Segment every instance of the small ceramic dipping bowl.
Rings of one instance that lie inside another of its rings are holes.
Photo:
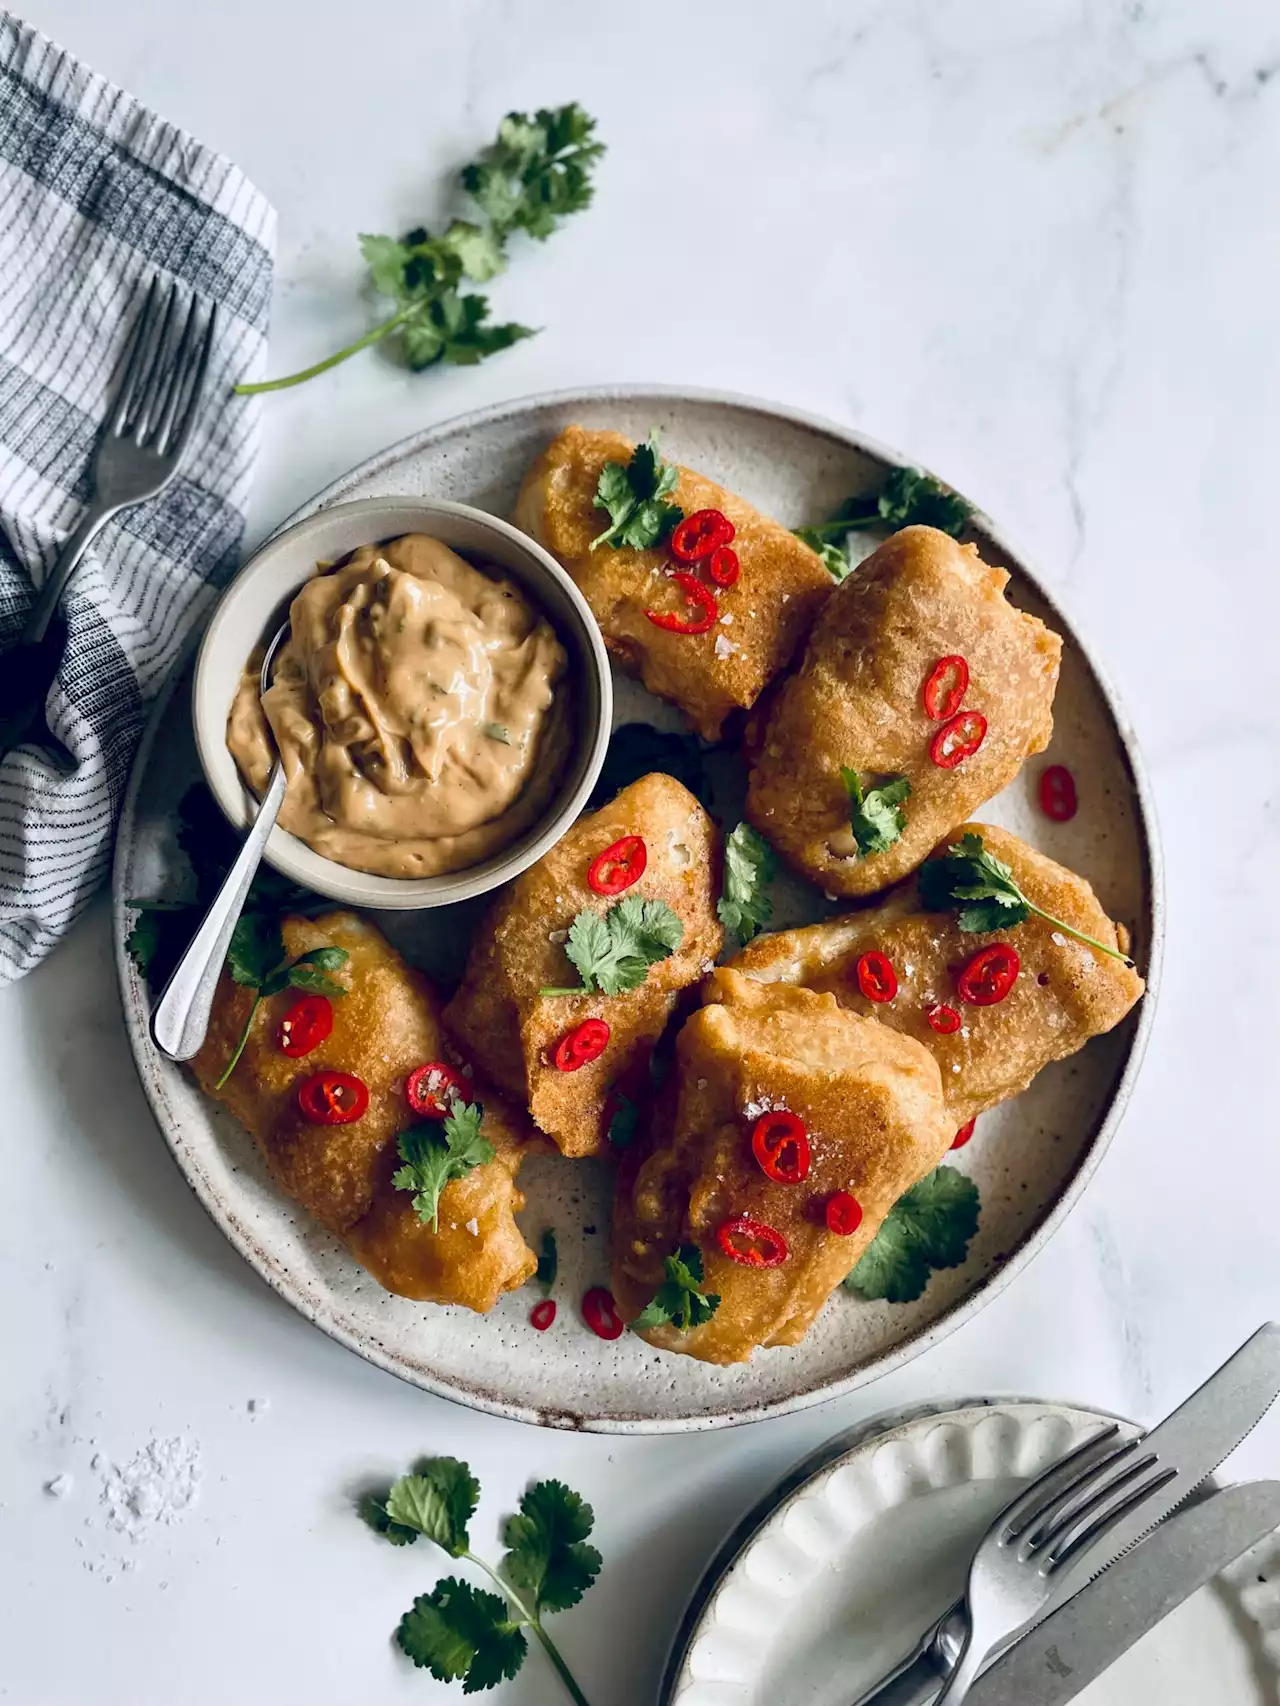
[[[478,865],[429,877],[399,879],[362,872],[328,859],[277,826],[268,840],[265,857],[282,874],[318,894],[346,904],[378,909],[428,909],[482,895],[519,874],[557,842],[583,809],[603,763],[612,721],[612,681],[600,632],[583,597],[563,569],[539,546],[511,525],[470,506],[426,499],[368,498],[324,509],[271,538],[238,574],[216,608],[198,654],[193,687],[193,720],[199,757],[212,793],[235,828],[247,829],[257,802],[244,784],[226,743],[227,718],[247,659],[284,618],[294,593],[324,565],[337,564],[357,548],[416,532],[434,537],[480,566],[489,562],[507,573],[552,624],[569,657],[562,690],[571,695],[572,750],[564,775],[544,814],[530,831]]]

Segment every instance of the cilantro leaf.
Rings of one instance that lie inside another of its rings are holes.
[[[958,538],[973,512],[972,505],[935,478],[916,468],[897,468],[888,473],[878,493],[853,496],[840,505],[824,523],[795,530],[797,536],[817,552],[837,582],[843,581],[853,569],[846,542],[850,532],[870,527],[885,527],[894,531],[910,525],[928,525]]]
[[[667,957],[680,945],[685,930],[681,919],[665,902],[628,895],[610,907],[604,916],[586,909],[577,914],[570,928],[564,952],[583,978],[580,988],[548,987],[541,992],[546,995],[599,991],[614,996],[643,983],[649,967]]]
[[[402,1477],[393,1484],[384,1502],[384,1509],[389,1523],[424,1536],[455,1557],[464,1554],[469,1546],[468,1525],[478,1503],[479,1487],[467,1464],[450,1457],[440,1457],[425,1461],[418,1472]]]
[[[593,1509],[578,1495],[558,1480],[546,1480],[531,1486],[520,1501],[520,1512],[508,1519],[503,1536],[508,1549],[502,1561],[502,1572],[522,1598],[531,1597],[533,1612],[566,1610],[579,1602],[599,1572],[602,1561],[598,1550],[585,1543],[593,1528]]]
[[[615,1094],[615,1107],[609,1122],[606,1139],[616,1149],[624,1149],[630,1146],[634,1140],[639,1118],[639,1108],[633,1100],[620,1092]]]
[[[125,947],[141,976],[148,980],[153,969],[174,948],[173,957],[175,961],[185,947],[190,931],[191,916],[197,909],[186,903],[177,901],[129,899],[128,904],[138,913],[125,940]],[[175,948],[173,928],[177,925],[177,940]]]
[[[852,571],[852,563],[845,547],[832,540],[824,539],[817,528],[808,527],[794,530],[796,536],[816,552],[832,577],[839,585]]]
[[[723,892],[717,904],[717,915],[743,946],[751,940],[772,915],[772,900],[763,890],[776,874],[777,862],[770,844],[749,824],[741,821],[726,839]]]
[[[978,1225],[980,1210],[978,1191],[972,1180],[956,1169],[942,1164],[900,1197],[844,1285],[864,1298],[900,1303],[915,1301],[923,1294],[932,1270],[954,1268],[962,1264]]]
[[[345,986],[325,974],[329,971],[339,969],[349,958],[348,951],[334,947],[323,947],[303,953],[286,968],[288,985],[311,992],[339,996],[347,992]],[[263,993],[275,993],[274,988]]]
[[[455,1100],[445,1120],[419,1123],[401,1133],[396,1144],[403,1165],[392,1176],[392,1186],[397,1189],[415,1192],[411,1205],[421,1221],[437,1232],[440,1196],[450,1180],[463,1178],[476,1167],[493,1161],[496,1152],[480,1132],[483,1109],[480,1104],[463,1104]]]
[[[558,1269],[558,1256],[556,1235],[553,1228],[547,1228],[543,1232],[535,1277],[544,1290],[544,1294],[549,1294],[554,1286]]]
[[[634,1330],[643,1331],[669,1323],[682,1332],[703,1324],[716,1312],[721,1300],[719,1294],[705,1294],[701,1289],[704,1278],[704,1265],[701,1251],[695,1245],[682,1245],[676,1254],[664,1259],[666,1278],[658,1287],[653,1298],[631,1325]]]
[[[534,333],[518,323],[489,325],[487,298],[458,290],[463,279],[487,283],[506,268],[506,242],[517,229],[543,241],[565,217],[588,206],[592,195],[591,172],[605,149],[594,138],[595,121],[575,104],[534,114],[510,114],[502,121],[495,142],[462,171],[460,182],[480,210],[480,220],[454,218],[438,237],[419,227],[399,239],[383,235],[363,234],[359,242],[373,289],[392,303],[395,312],[330,357],[285,378],[235,386],[239,395],[274,390],[305,382],[377,342],[390,338],[411,370],[419,371],[441,363],[472,365]]]
[[[708,801],[702,755],[697,740],[689,735],[658,730],[645,723],[629,723],[614,730],[600,775],[588,803],[588,809],[595,809],[613,798],[620,789],[653,772],[664,772],[675,777],[706,805]]]
[[[928,525],[958,538],[973,512],[966,500],[932,476],[914,468],[898,468],[889,474],[876,500],[877,513],[880,520],[894,530],[911,525]]]
[[[956,911],[959,931],[974,934],[1007,929],[1022,923],[1033,913],[1068,934],[1129,966],[1133,963],[1127,955],[1051,915],[1029,901],[1017,883],[1011,867],[986,850],[982,835],[969,830],[941,856],[926,861],[918,873],[918,896],[923,909],[933,912]]]
[[[905,776],[894,776],[878,787],[864,791],[857,771],[841,766],[840,774],[849,795],[851,828],[860,856],[886,851],[901,836],[906,824],[905,814],[900,809],[901,803],[911,795],[911,785]]]
[[[385,1500],[373,1494],[367,1494],[358,1501],[359,1514],[369,1527],[394,1545],[401,1546],[415,1543],[418,1537],[418,1531],[392,1521],[387,1512]]]
[[[667,501],[678,484],[678,469],[661,461],[656,432],[651,432],[647,440],[635,447],[628,463],[606,462],[598,479],[594,506],[609,514],[611,526],[591,541],[590,550],[606,543],[641,550],[659,545],[684,515],[679,506]]]
[[[227,968],[234,981],[243,986],[261,988],[286,958],[283,937],[278,917],[261,912],[244,912],[237,921],[228,947]]]
[[[397,1627],[397,1643],[417,1667],[426,1669],[439,1681],[463,1680],[463,1693],[481,1692],[517,1675],[527,1653],[527,1640],[518,1625],[511,1621],[507,1605],[498,1595],[476,1588],[456,1577],[447,1577],[437,1582],[430,1594],[418,1596]]]

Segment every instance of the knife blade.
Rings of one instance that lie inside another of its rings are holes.
[[[1156,1498],[1145,1502],[1063,1568],[1053,1600],[1042,1615],[1043,1620],[1127,1552],[1184,1501],[1244,1439],[1280,1394],[1280,1324],[1266,1323],[1163,1422],[1149,1432],[1124,1462],[1129,1468],[1142,1460],[1178,1471]],[[860,1696],[855,1706],[927,1706],[938,1697],[954,1662],[931,1646],[919,1648],[876,1688]]]
[[[1176,1509],[1227,1458],[1260,1421],[1280,1393],[1280,1324],[1266,1323],[1163,1422],[1146,1434],[1129,1459],[1130,1464],[1150,1459],[1153,1469],[1172,1468],[1177,1473],[1155,1499],[1143,1502],[1063,1570],[1053,1604],[1058,1606],[1118,1559]]]
[[[1064,1706],[1177,1606],[1280,1525],[1280,1481],[1239,1484],[1217,1491],[1172,1514],[1129,1552],[1028,1633],[981,1674],[968,1694],[968,1706]]]

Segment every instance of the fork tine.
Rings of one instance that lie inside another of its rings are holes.
[[[1148,1477],[1158,1461],[1153,1454],[1148,1454],[1129,1464],[1118,1476],[1107,1473],[1055,1502],[1036,1526],[1022,1537],[1022,1547],[1025,1555],[1052,1548],[1063,1535],[1103,1508],[1123,1490]]]
[[[1003,1513],[1001,1541],[1006,1544],[1017,1538],[1040,1519],[1044,1511],[1065,1493],[1071,1492],[1130,1449],[1128,1444],[1114,1445],[1119,1433],[1118,1424],[1111,1423],[1092,1435],[1028,1487]]]
[[[145,361],[160,283],[159,274],[152,274],[142,309],[136,317],[122,361],[116,395],[109,418],[109,431],[117,436],[121,433],[130,408],[137,393],[141,376],[145,369]]]
[[[163,455],[165,442],[170,434],[191,367],[195,343],[195,331],[200,299],[193,293],[183,326],[171,359],[167,364],[163,387],[148,421],[147,446]]]
[[[170,282],[159,330],[152,342],[146,375],[135,407],[130,410],[129,429],[139,442],[143,439],[167,370],[166,355],[177,296],[177,283]]]
[[[212,303],[200,347],[186,392],[182,413],[171,439],[163,448],[163,454],[177,458],[181,456],[195,422],[204,389],[218,317],[217,305]]]
[[[1065,1566],[1081,1551],[1118,1523],[1121,1518],[1165,1488],[1177,1475],[1177,1469],[1169,1468],[1145,1479],[1117,1504],[1110,1505],[1064,1544],[1056,1543],[1048,1561],[1047,1574],[1054,1574]],[[1099,1498],[1105,1503],[1117,1489],[1113,1488]],[[1084,1516],[1088,1508],[1079,1515]]]

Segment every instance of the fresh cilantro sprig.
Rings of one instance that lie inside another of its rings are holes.
[[[330,946],[310,950],[289,961],[287,956],[278,915],[246,911],[237,921],[228,949],[226,967],[234,982],[255,991],[240,1037],[214,1088],[222,1088],[232,1073],[247,1042],[257,1011],[263,1000],[291,987],[336,998],[346,994],[346,987],[326,974],[345,965],[349,957],[347,950]]]
[[[611,997],[643,984],[650,966],[670,956],[683,940],[684,927],[680,918],[665,902],[629,895],[612,905],[604,915],[586,909],[577,914],[570,928],[564,952],[583,978],[579,986],[548,986],[539,991],[544,996],[572,995],[600,991]]]
[[[415,372],[442,362],[471,365],[534,334],[532,329],[516,323],[488,325],[489,306],[486,296],[462,291],[464,281],[486,283],[506,268],[506,242],[517,230],[544,241],[567,216],[584,209],[592,199],[591,173],[605,147],[594,139],[595,122],[577,103],[533,114],[511,113],[503,119],[495,142],[460,173],[461,185],[480,210],[479,221],[455,218],[438,237],[419,227],[399,239],[366,235],[359,239],[373,289],[396,304],[393,312],[351,343],[318,363],[280,379],[236,385],[235,392],[246,395],[281,389],[303,383],[389,336],[396,341],[407,366]]]
[[[396,1146],[403,1165],[392,1175],[393,1188],[414,1192],[412,1206],[419,1219],[438,1233],[439,1199],[449,1181],[463,1178],[478,1166],[487,1164],[495,1158],[494,1146],[480,1134],[483,1111],[481,1104],[468,1104],[455,1097],[445,1119],[419,1123],[401,1132]]]
[[[982,836],[970,830],[940,858],[928,860],[918,871],[919,900],[926,911],[957,911],[957,927],[964,933],[985,933],[1013,927],[1034,914],[1064,932],[1129,966],[1134,963],[1128,956],[1051,915],[1028,900],[1016,881],[1010,866],[986,850]]]
[[[932,1271],[958,1267],[966,1259],[969,1243],[976,1232],[980,1213],[979,1192],[971,1179],[956,1169],[942,1164],[900,1197],[844,1285],[868,1300],[883,1299],[895,1303],[913,1302],[923,1294]]]
[[[661,459],[656,432],[651,431],[646,441],[636,446],[627,464],[607,461],[598,478],[594,507],[608,512],[611,525],[590,542],[591,551],[605,543],[641,550],[659,545],[683,517],[683,509],[668,500],[678,483],[678,470]]]
[[[602,1568],[600,1553],[587,1542],[595,1522],[591,1507],[563,1483],[549,1479],[530,1486],[504,1527],[505,1554],[496,1570],[470,1550],[468,1526],[478,1504],[479,1486],[466,1464],[451,1458],[435,1458],[395,1483],[384,1498],[367,1497],[360,1512],[371,1527],[394,1545],[406,1545],[423,1535],[453,1558],[466,1561],[484,1573],[500,1592],[480,1590],[454,1575],[441,1579],[429,1594],[418,1596],[397,1627],[397,1641],[410,1660],[442,1681],[462,1680],[464,1693],[480,1692],[517,1675],[528,1650],[526,1629],[538,1640],[576,1706],[587,1706],[586,1699],[543,1624],[543,1614],[569,1609],[580,1601]]]
[[[651,1300],[630,1325],[639,1333],[668,1323],[683,1332],[710,1321],[721,1301],[719,1294],[703,1293],[704,1264],[701,1250],[695,1245],[681,1245],[677,1253],[664,1258],[665,1277]]]
[[[549,1295],[554,1286],[558,1270],[558,1252],[556,1235],[554,1229],[548,1228],[543,1231],[535,1276],[545,1295]]]
[[[858,771],[841,766],[840,773],[850,800],[850,820],[852,832],[861,857],[885,851],[901,837],[906,825],[906,818],[900,806],[911,795],[911,784],[905,776],[894,776],[875,788],[864,791]]]
[[[777,864],[776,857],[768,841],[749,824],[741,821],[726,838],[723,889],[717,904],[717,914],[724,926],[735,935],[742,946],[749,942],[772,916],[772,900],[765,890],[776,874]]]
[[[876,495],[865,494],[848,499],[823,523],[795,530],[796,535],[815,550],[838,583],[853,569],[845,541],[850,532],[875,526],[895,530],[911,525],[928,525],[959,538],[974,510],[966,500],[931,476],[911,467],[892,470]]]

